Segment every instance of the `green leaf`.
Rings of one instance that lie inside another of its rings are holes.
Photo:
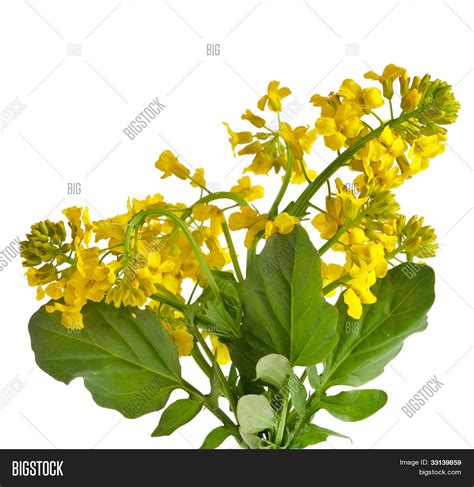
[[[261,438],[258,436],[254,434],[243,431],[241,427],[239,430],[241,436],[244,441],[248,446],[251,449],[259,449],[259,445]]]
[[[158,425],[152,434],[153,437],[166,436],[171,434],[180,427],[189,422],[202,410],[202,402],[192,398],[187,399],[181,399],[174,402],[163,411]]]
[[[346,391],[333,396],[326,396],[318,401],[317,406],[325,409],[335,417],[341,420],[350,422],[362,420],[372,415],[382,408],[387,403],[387,396],[384,391],[373,389],[362,390]]]
[[[260,255],[255,256],[252,260],[243,289],[244,311],[244,323],[242,329],[243,338],[229,343],[232,357],[242,374],[254,378],[254,366],[260,357],[271,353],[276,353],[286,356],[292,365],[312,365],[322,361],[332,351],[337,339],[336,329],[337,317],[337,309],[325,301],[321,294],[322,283],[320,269],[320,259],[305,230],[299,225],[288,235],[275,234],[270,237]]]
[[[288,375],[291,369],[288,359],[285,356],[277,354],[269,354],[259,360],[256,366],[256,377],[266,383],[274,386],[278,390],[282,389],[288,380]]]
[[[377,303],[363,306],[363,314],[359,320],[355,320],[348,316],[347,308],[341,296],[337,303],[339,313],[338,332],[339,340],[336,347],[326,359],[323,380],[327,385],[343,384],[353,386],[360,386],[375,378],[383,372],[385,366],[400,352],[405,338],[414,333],[422,331],[427,327],[427,313],[434,301],[434,271],[426,265],[417,267],[417,272],[413,272],[413,265],[406,263],[391,269],[384,278],[379,281],[370,289],[377,298]]]
[[[237,405],[237,417],[240,428],[243,432],[250,434],[255,434],[265,430],[274,428],[276,424],[276,415],[267,398],[262,395],[249,394],[240,398]]]
[[[290,446],[292,448],[297,448],[302,449],[308,446],[312,445],[326,441],[329,436],[335,436],[343,438],[350,439],[346,436],[325,428],[323,428],[313,424],[308,424],[293,440]]]
[[[228,429],[222,426],[219,426],[211,431],[207,436],[204,441],[200,449],[214,449],[221,445],[231,434]]]
[[[305,405],[307,397],[307,392],[304,386],[296,375],[292,373],[289,380],[288,384],[290,393],[291,401],[298,415],[302,418],[305,414]]]
[[[77,377],[82,377],[86,388],[90,391],[96,403],[104,407],[115,409],[128,418],[135,418],[164,407],[172,390],[181,386],[179,358],[175,344],[158,320],[156,313],[132,308],[116,308],[112,305],[90,302],[83,308],[84,322],[84,330],[74,333],[60,325],[60,313],[47,313],[43,306],[30,318],[29,328],[32,346],[38,366],[54,378],[67,384]]]
[[[311,366],[306,368],[309,383],[312,388],[316,390],[319,389],[321,381],[316,366]]]

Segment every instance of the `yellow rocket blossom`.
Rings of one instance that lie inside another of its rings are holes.
[[[419,172],[424,170],[428,167],[430,159],[444,152],[445,148],[445,143],[446,137],[440,133],[428,136],[419,138],[414,141],[408,153],[408,157],[410,161],[409,167],[404,169],[403,173],[405,177],[409,177],[418,173]]]
[[[389,99],[393,97],[394,90],[393,89],[393,81],[405,75],[406,70],[393,64],[388,64],[384,69],[381,75],[377,75],[375,72],[371,71],[367,72],[364,76],[366,79],[370,79],[379,81],[382,85],[383,89],[383,96]]]
[[[363,126],[360,119],[358,107],[349,102],[343,102],[337,109],[333,109],[331,116],[321,116],[316,122],[316,128],[318,133],[324,136],[325,145],[333,150],[338,150],[346,144],[346,140],[357,136],[361,131]]]
[[[188,178],[190,174],[189,169],[184,166],[180,163],[175,155],[169,150],[165,150],[159,157],[155,164],[156,168],[163,172],[162,179],[166,178],[172,175],[184,180]]]
[[[220,341],[216,335],[211,334],[210,337],[212,345],[212,352],[216,357],[218,365],[225,365],[229,363],[231,359],[229,351],[227,346]]]
[[[251,142],[253,138],[252,133],[248,131],[240,132],[234,132],[227,123],[224,122],[224,124],[230,137],[230,139],[232,150],[235,155],[235,149],[238,145],[247,144]]]
[[[353,79],[345,79],[341,85],[339,91],[340,96],[342,96],[344,100],[353,102],[363,111],[368,113],[373,109],[382,106],[384,102],[380,91],[376,88],[361,88]]]
[[[197,168],[191,178],[191,186],[194,187],[201,187],[201,188],[206,186],[206,183],[204,175],[204,169],[202,168]]]
[[[257,211],[249,207],[241,207],[239,212],[231,214],[229,218],[229,228],[233,231],[247,228],[247,232],[244,243],[247,248],[251,247],[252,244],[255,237],[260,231],[264,230],[268,219],[268,214],[259,215]]]
[[[261,128],[265,126],[266,122],[264,119],[254,114],[251,110],[247,109],[245,113],[243,114],[242,114],[241,118],[248,121],[253,125],[258,128]]]
[[[222,224],[225,220],[224,214],[221,209],[214,205],[208,204],[197,204],[193,206],[193,215],[196,220],[201,222],[205,221],[210,220],[210,226],[212,234],[219,235],[222,231]]]
[[[236,193],[241,194],[247,202],[250,202],[263,197],[264,195],[264,188],[260,185],[252,186],[251,180],[249,176],[244,176],[238,180],[238,184],[231,187],[230,191]]]
[[[265,238],[267,239],[275,233],[284,234],[291,233],[295,226],[295,225],[299,224],[299,220],[297,217],[291,216],[288,213],[284,212],[275,217],[274,221],[267,221],[265,227]]]
[[[267,105],[270,110],[276,112],[280,112],[282,108],[281,100],[290,95],[291,91],[285,87],[279,88],[280,82],[276,81],[271,81],[268,86],[267,90],[267,94],[260,99],[257,104],[258,108],[263,111]]]

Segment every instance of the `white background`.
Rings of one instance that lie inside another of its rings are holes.
[[[320,448],[472,448],[474,441],[472,371],[474,366],[472,228],[474,223],[472,139],[473,89],[472,59],[474,15],[470,1],[268,1],[138,1],[2,0],[0,7],[0,111],[18,97],[27,109],[0,132],[1,190],[0,251],[27,232],[32,223],[45,218],[59,219],[61,208],[77,204],[90,206],[95,219],[121,212],[129,195],[140,197],[161,191],[173,200],[190,201],[193,195],[186,185],[161,180],[153,164],[161,151],[171,147],[191,167],[205,166],[208,180],[214,187],[229,188],[246,164],[232,158],[222,120],[239,129],[241,112],[254,106],[272,78],[293,89],[292,103],[306,103],[312,93],[335,91],[346,76],[363,83],[362,74],[371,69],[380,72],[390,61],[406,67],[411,75],[429,73],[453,84],[463,107],[457,124],[449,130],[448,149],[426,171],[400,189],[398,198],[406,214],[421,214],[437,229],[442,249],[431,263],[437,274],[437,297],[426,332],[409,338],[399,356],[370,387],[385,389],[389,395],[388,405],[372,418],[358,423],[342,423],[321,411],[318,423],[352,437],[353,443],[333,437]],[[159,412],[134,421],[123,419],[117,412],[97,407],[79,379],[69,386],[55,381],[35,366],[27,329],[28,319],[38,306],[16,257],[0,274],[0,391],[6,391],[12,382],[23,383],[25,388],[0,409],[0,448],[196,448],[216,422],[207,412],[169,438],[152,439],[150,434],[158,423]],[[167,109],[132,142],[121,131],[155,96]],[[402,407],[435,374],[445,385],[411,420],[401,412]],[[309,107],[298,114],[291,122],[313,123],[318,111]],[[309,165],[319,171],[324,167],[319,139]],[[184,370],[190,380],[201,380],[189,359],[185,359]],[[206,56],[206,43],[220,43],[220,56]],[[67,195],[67,183],[82,183],[81,195]]]

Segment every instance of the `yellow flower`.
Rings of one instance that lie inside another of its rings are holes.
[[[173,274],[176,265],[174,261],[169,259],[164,259],[160,253],[155,251],[150,251],[147,256],[147,265],[137,270],[137,275],[140,279],[149,281],[153,285],[158,284],[162,285],[171,292],[176,293],[179,289],[179,284]]]
[[[162,320],[161,322],[166,331],[167,331],[173,340],[177,348],[178,352],[180,356],[189,356],[192,351],[194,343],[193,340],[193,336],[189,332],[185,326],[181,325],[175,328],[170,325],[167,320]]]
[[[326,264],[322,259],[320,263],[321,271],[321,275],[323,279],[323,287],[324,287],[339,279],[342,275],[344,271],[344,267],[340,265],[333,263]],[[335,289],[329,293],[324,295],[329,297],[334,295],[336,293]]]
[[[80,330],[84,328],[83,321],[83,317],[80,311],[81,307],[59,303],[57,302],[52,305],[46,305],[45,308],[47,312],[52,313],[56,311],[61,311],[61,324],[69,330]]]
[[[403,76],[406,74],[406,70],[393,64],[388,64],[384,69],[382,74],[378,75],[372,71],[365,73],[364,77],[367,79],[377,80],[382,84],[384,97],[391,99],[393,96],[393,84],[394,80]]]
[[[38,300],[42,300],[45,296],[45,291],[42,286],[38,286],[37,288],[36,299]]]
[[[251,132],[247,131],[241,132],[234,132],[227,123],[224,122],[224,124],[230,137],[230,139],[232,150],[235,155],[235,149],[237,145],[246,144],[250,143],[253,137]]]
[[[90,221],[89,213],[89,209],[75,206],[64,209],[62,212],[68,220],[72,235],[72,239],[74,243],[74,247],[76,247],[83,241],[87,245],[89,244],[92,233],[93,226]],[[82,226],[84,223],[84,229]]]
[[[444,152],[445,148],[445,143],[446,137],[440,133],[428,136],[419,138],[414,141],[408,153],[408,156],[410,160],[410,164],[407,172],[404,172],[404,176],[411,176],[427,168],[429,164],[429,160]]]
[[[336,233],[339,227],[343,225],[346,220],[346,218],[342,216],[342,202],[340,198],[328,197],[326,199],[326,213],[320,213],[314,217],[311,223],[320,233],[322,238],[328,240]]]
[[[273,158],[268,154],[264,152],[260,151],[261,152],[257,152],[251,164],[246,168],[245,168],[244,172],[252,172],[257,175],[268,174],[273,166]]]
[[[249,176],[244,176],[238,180],[238,184],[232,187],[231,188],[230,192],[238,193],[242,195],[246,201],[250,202],[263,197],[264,195],[264,188],[260,185],[252,186],[251,181]]]
[[[372,304],[376,302],[376,297],[371,293],[370,288],[376,281],[376,276],[375,271],[353,265],[351,269],[350,274],[352,278],[348,283],[348,288],[344,293],[344,301],[348,308],[348,315],[358,320],[362,314],[362,304]]]
[[[253,125],[258,128],[261,128],[265,126],[266,122],[264,119],[254,114],[248,109],[246,111],[241,117],[243,120],[247,120]]]
[[[407,94],[403,96],[400,105],[403,110],[407,112],[413,111],[418,105],[421,99],[422,95],[417,89],[413,88],[414,89],[409,90]]]
[[[210,220],[210,226],[212,234],[219,235],[222,231],[222,224],[225,220],[225,218],[222,210],[215,205],[205,204],[197,204],[193,206],[193,217],[197,220],[202,222],[203,221]]]
[[[258,108],[263,111],[267,105],[269,109],[275,112],[280,112],[282,108],[281,100],[290,95],[291,93],[290,89],[286,87],[279,88],[280,82],[276,81],[271,81],[268,86],[267,90],[267,94],[260,99],[257,104]]]
[[[265,229],[265,226],[268,219],[268,214],[259,215],[257,211],[249,207],[241,207],[239,212],[231,214],[229,218],[229,228],[233,231],[248,228],[244,243],[247,248],[251,247],[256,234]]]
[[[45,289],[45,294],[49,296],[51,298],[55,300],[57,300],[61,298],[63,294],[65,280],[61,280],[61,281],[48,284]]]
[[[201,187],[201,188],[206,186],[206,182],[204,176],[204,169],[202,168],[197,168],[191,179],[191,186],[194,187]]]
[[[347,79],[343,81],[339,90],[339,94],[347,101],[352,101],[358,105],[360,109],[368,113],[374,108],[377,108],[383,105],[384,101],[380,92],[377,88],[366,88],[362,89],[353,79]]]
[[[316,122],[316,128],[319,133],[324,136],[325,145],[334,150],[338,150],[345,145],[347,139],[356,137],[360,132],[363,126],[360,120],[358,109],[352,104],[348,102],[344,102],[334,111],[332,116],[321,116]]]
[[[299,220],[297,217],[291,216],[288,213],[284,212],[277,216],[273,221],[267,221],[265,227],[265,238],[267,239],[275,233],[286,234],[291,233],[293,230],[295,225],[299,224]]]
[[[230,358],[230,354],[227,346],[221,342],[216,335],[211,334],[210,336],[212,345],[212,351],[216,358],[218,365],[225,365],[229,363],[231,359]]]
[[[351,220],[356,218],[360,212],[363,206],[367,201],[369,197],[363,197],[359,198],[354,195],[351,191],[343,191],[337,194],[337,198],[339,198],[342,204],[341,207],[341,215]]]
[[[377,278],[384,278],[388,270],[388,264],[386,260],[384,247],[381,243],[371,242],[363,242],[365,243],[355,244],[351,246],[351,259],[357,263],[356,267],[364,269],[368,271],[374,271]]]
[[[169,150],[164,150],[161,154],[155,164],[155,167],[163,172],[162,179],[166,178],[172,175],[184,180],[188,178],[190,174],[189,169],[184,166],[180,163],[175,155]]]

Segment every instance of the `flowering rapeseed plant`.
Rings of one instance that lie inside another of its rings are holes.
[[[337,91],[310,97],[318,113],[313,125],[292,127],[284,118],[283,106],[290,90],[274,80],[257,104],[259,115],[247,109],[241,118],[250,128],[236,132],[226,123],[233,154],[252,156],[243,176],[227,191],[212,192],[207,188],[203,168],[191,173],[170,150],[162,152],[155,164],[162,178],[175,177],[188,182],[196,196],[193,205],[167,201],[159,194],[128,201],[124,213],[91,223],[88,209],[75,207],[64,209],[65,222],[42,221],[33,225],[21,249],[29,285],[36,287],[38,300],[50,299],[30,320],[30,334],[38,365],[53,377],[67,383],[80,376],[98,404],[115,409],[131,418],[162,409],[174,389],[181,389],[190,397],[175,401],[164,410],[153,436],[167,435],[196,416],[205,407],[223,423],[206,437],[203,448],[214,448],[231,435],[245,448],[303,448],[337,434],[311,422],[321,408],[348,422],[366,418],[384,406],[387,398],[383,391],[367,389],[327,393],[335,385],[361,386],[382,373],[386,364],[400,351],[404,338],[427,327],[426,315],[434,300],[434,273],[423,261],[434,256],[437,247],[435,231],[420,217],[403,215],[395,197],[395,189],[428,167],[431,160],[445,151],[446,125],[455,122],[459,107],[449,85],[428,75],[410,78],[404,68],[389,64],[380,75],[370,71],[364,76],[374,83],[366,88],[351,79],[344,80]],[[182,376],[179,357],[190,356],[210,381],[209,393],[202,393]],[[255,184],[250,175],[277,175],[281,183],[269,210],[260,211],[256,203],[270,187]],[[310,155],[317,139],[337,154],[329,165]],[[316,250],[306,231],[314,226],[324,243]],[[286,201],[290,184],[303,188],[294,201]],[[345,183],[337,173],[341,168],[352,172],[354,180]],[[326,201],[318,207],[314,198],[321,189]],[[234,247],[234,238],[244,236],[238,231],[245,230],[243,246]],[[246,266],[239,260],[238,250],[246,246]],[[274,113],[278,121],[275,129],[265,120]],[[221,408],[220,398],[228,399],[228,412]],[[335,306],[326,299],[338,293]],[[393,101],[398,86],[401,102]]]

